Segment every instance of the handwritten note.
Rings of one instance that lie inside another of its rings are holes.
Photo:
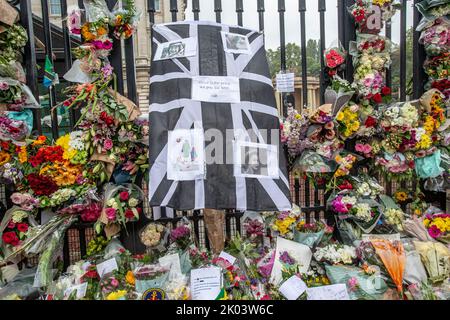
[[[275,260],[272,271],[270,280],[273,284],[278,285],[282,280],[282,269],[283,265],[279,259],[280,255],[284,252],[288,252],[288,253],[296,262],[299,266],[300,272],[305,273],[309,268],[312,256],[312,252],[308,246],[292,241],[279,237],[277,237],[277,242],[276,249]]]
[[[294,275],[283,283],[280,287],[279,290],[281,294],[289,300],[296,300],[306,291],[307,287],[306,285],[298,276]]]
[[[345,284],[336,284],[334,285],[308,288],[306,289],[307,295],[308,300],[350,300],[347,289]]]
[[[233,265],[236,260],[237,259],[233,256],[224,251],[222,251],[219,256],[219,258],[222,258],[226,260],[232,265]]]
[[[207,102],[222,103],[240,103],[240,89],[239,78],[235,77],[225,76],[222,77],[218,76],[198,76],[192,78],[192,100]]]
[[[117,262],[115,258],[111,258],[111,259],[105,261],[97,265],[97,271],[100,277],[113,271],[118,269],[118,267]]]
[[[276,76],[276,83],[277,91],[280,92],[290,93],[291,92],[295,92],[294,79],[295,81],[295,74],[293,73],[278,73]]]
[[[72,293],[72,292],[76,291],[76,295],[77,299],[81,299],[85,297],[87,290],[88,283],[86,282],[83,283],[78,285],[76,285],[71,287],[65,290],[64,295],[65,297],[69,297]]]
[[[196,269],[191,270],[191,286],[192,300],[215,300],[219,295],[221,290],[222,284],[222,275],[221,268],[215,267],[206,268]]]

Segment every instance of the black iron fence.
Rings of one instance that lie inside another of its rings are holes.
[[[55,88],[45,89],[38,87],[42,76],[35,66],[43,64],[42,58],[46,55],[54,62],[61,62],[61,72],[69,71],[73,61],[71,50],[80,40],[71,36],[64,22],[68,5],[67,0],[60,0],[62,24],[58,26],[50,24],[49,0],[41,0],[41,12],[32,12],[32,1],[26,0],[11,1],[20,11],[21,22],[26,29],[31,40],[25,48],[25,66],[27,77],[27,83],[38,100],[41,95],[48,95],[47,105],[48,111],[59,103]],[[281,71],[286,71],[286,33],[285,18],[286,14],[297,14],[300,22],[300,30],[288,30],[298,33],[301,47],[301,75],[303,103],[308,105],[308,79],[307,74],[308,66],[306,54],[306,28],[319,28],[320,34],[319,46],[322,53],[325,48],[326,42],[325,14],[328,6],[337,6],[338,36],[341,43],[348,52],[350,41],[356,38],[354,22],[347,9],[355,0],[318,0],[319,24],[312,26],[306,26],[307,5],[305,0],[298,0],[298,12],[286,12],[286,2],[295,0],[278,0],[277,6],[279,27]],[[124,41],[115,41],[110,61],[117,75],[117,91],[138,104],[136,79],[134,40],[131,38]],[[293,202],[300,206],[307,219],[326,216],[325,191],[315,185],[308,179],[290,177]],[[421,16],[414,6],[419,0],[401,0],[400,19],[400,41],[400,80],[399,87],[400,97],[403,101],[407,95],[407,53],[406,49],[407,29],[407,6],[414,7],[413,29],[417,26]],[[88,241],[94,236],[91,224],[78,223],[67,233],[64,257],[66,265],[85,256]],[[156,0],[136,1],[144,15],[152,26],[155,22],[155,17],[159,8],[163,8],[164,1],[169,2],[170,19],[176,22],[179,11],[188,4],[192,11],[194,19],[199,20],[201,9],[199,0],[160,0],[158,8]],[[423,48],[418,42],[420,34],[414,31],[413,38],[413,91],[412,98],[419,98],[423,92],[425,77],[422,66],[425,56]],[[201,246],[210,247],[200,211],[177,212],[175,218],[161,220],[175,226],[184,215],[193,221],[194,230]],[[228,9],[233,6],[236,13],[236,23],[240,26],[244,26],[244,0],[231,1],[209,0],[214,2],[215,21],[221,22],[224,6]],[[150,218],[144,218],[136,224],[131,224],[125,242],[126,246],[134,252],[142,251],[143,247],[138,240],[138,231]],[[228,211],[226,217],[225,233],[229,237],[241,230],[241,212]],[[260,31],[265,31],[266,3],[273,0],[255,0],[254,16],[258,21]],[[46,131],[41,122],[43,111],[34,108],[34,131],[41,134]],[[60,134],[56,112],[51,115],[51,130],[47,134],[55,140]],[[348,80],[353,81],[353,65],[348,62],[342,76]],[[79,116],[78,110],[70,110],[68,131],[72,128]],[[321,71],[320,88],[320,101],[323,102],[326,82]],[[45,48],[38,48],[33,40],[38,32],[42,37]],[[385,26],[385,36],[391,39],[393,30],[390,23]],[[392,76],[390,70],[386,76],[387,84],[391,86]],[[113,8],[118,0],[106,0],[109,7]],[[395,192],[396,185],[387,184],[388,191]],[[320,64],[324,69],[324,59],[321,53]],[[79,7],[83,9],[83,0],[78,0]]]

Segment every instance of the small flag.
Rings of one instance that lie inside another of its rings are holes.
[[[44,75],[43,85],[47,88],[48,88],[53,85],[55,85],[59,83],[59,79],[57,74],[55,73],[53,65],[49,57],[47,55],[46,57]]]

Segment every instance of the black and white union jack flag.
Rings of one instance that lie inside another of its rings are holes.
[[[207,209],[230,209],[260,211],[276,210],[282,211],[291,209],[289,185],[285,157],[280,146],[279,120],[265,52],[263,34],[244,28],[213,23],[188,21],[153,26],[152,61],[150,87],[150,175],[149,198],[151,207],[168,207],[178,210]]]

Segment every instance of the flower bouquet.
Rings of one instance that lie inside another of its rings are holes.
[[[301,214],[300,208],[294,205],[292,211],[288,212],[280,212],[275,218],[270,221],[271,229],[278,235],[284,238],[289,239],[294,239],[294,232],[296,223]]]
[[[16,251],[23,243],[29,237],[31,228],[37,225],[32,216],[31,213],[24,210],[16,206],[14,206],[6,212],[4,216],[0,225],[1,243],[3,248],[4,254],[7,254]]]
[[[314,221],[310,223],[306,223],[305,219],[297,223],[296,228],[294,231],[294,241],[301,243],[308,246],[312,248],[318,245],[323,242],[327,242],[331,238],[333,231],[333,227],[329,226],[325,223],[321,221]]]
[[[358,259],[362,261],[363,267],[367,272],[372,273],[380,272],[389,287],[396,287],[399,293],[402,291],[403,273],[405,268],[406,258],[402,243],[398,241],[391,242],[387,240],[375,239],[374,240],[361,242],[357,249]]]
[[[434,21],[434,25],[422,31],[419,42],[424,45],[427,55],[432,56],[436,56],[441,54],[450,50],[450,24],[447,20],[442,18],[439,18]]]
[[[110,24],[113,28],[113,34],[116,39],[127,39],[131,37],[135,31],[138,20],[139,22],[140,15],[137,11],[135,5],[134,0],[125,0],[123,6],[123,8],[114,10],[111,14]]]
[[[157,249],[161,251],[164,247],[166,242],[167,232],[166,228],[162,225],[157,223],[150,223],[141,230],[140,235],[141,242],[149,249]]]
[[[450,214],[427,214],[424,219],[423,223],[427,230],[429,235],[434,239],[442,242],[446,244],[450,244]]]
[[[384,280],[378,275],[372,275],[368,274],[363,270],[359,268],[347,265],[325,265],[326,273],[331,283],[334,284],[342,283],[346,284],[349,295],[352,300],[381,300],[387,289],[387,286]]]
[[[168,283],[170,271],[167,267],[163,267],[157,264],[155,265],[147,265],[139,267],[133,271],[135,278],[135,287],[138,294],[142,295],[149,289],[164,289]]]
[[[171,230],[170,233],[169,237],[171,242],[176,244],[182,251],[186,250],[191,243],[191,229],[188,223],[187,225],[186,223]]]
[[[339,43],[334,42],[332,46],[330,48],[326,49],[324,53],[324,57],[325,65],[328,70],[328,75],[331,77],[335,76],[338,71],[340,71],[345,63],[346,59],[346,52],[343,48],[341,44]]]
[[[450,253],[448,249],[444,244],[437,242],[430,242],[414,241],[414,245],[417,251],[420,255],[425,268],[428,274],[429,278],[432,283],[439,283],[449,278],[450,272]]]
[[[426,73],[431,79],[436,80],[447,78],[450,73],[450,52],[446,52],[434,57],[428,57],[424,64],[424,68]]]
[[[355,263],[357,258],[356,251],[355,247],[339,244],[331,244],[324,247],[320,247],[315,250],[314,254],[314,258],[319,262],[333,265],[340,264],[346,264],[351,265]]]
[[[121,226],[125,227],[126,223],[139,220],[142,210],[139,206],[143,198],[143,194],[141,189],[135,185],[131,184],[123,185],[117,185],[110,183],[105,186],[104,201],[104,207],[101,215],[95,226],[97,233],[100,233],[103,228],[108,238],[110,238],[121,230]]]
[[[356,134],[360,128],[361,124],[358,114],[359,106],[355,104],[345,106],[337,113],[336,120],[338,124],[338,129],[341,139],[344,141],[350,138]]]
[[[299,155],[306,149],[312,147],[312,143],[306,137],[307,123],[307,119],[297,112],[294,108],[290,107],[288,111],[286,119],[280,124],[281,134],[281,142],[286,145],[289,157],[291,160],[296,158]]]

